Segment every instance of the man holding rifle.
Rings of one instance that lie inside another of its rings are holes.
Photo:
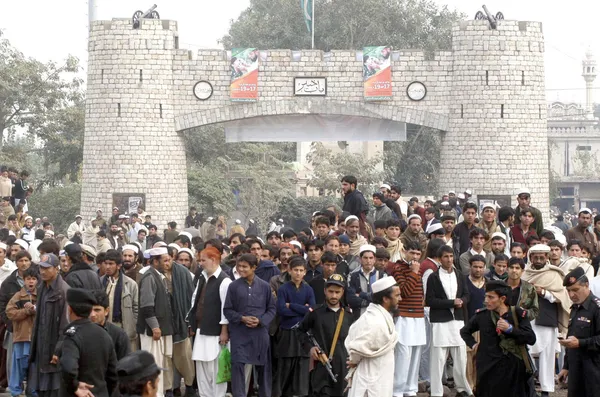
[[[310,351],[311,358],[317,362],[310,375],[311,397],[343,396],[346,383],[344,379],[348,371],[346,364],[348,355],[344,345],[350,326],[354,320],[352,313],[346,308],[341,306],[341,299],[345,292],[345,284],[343,276],[334,273],[325,283],[325,303],[317,307],[305,317],[299,327],[299,331],[306,332],[312,335],[311,342],[313,346]],[[330,375],[328,368],[334,376]]]

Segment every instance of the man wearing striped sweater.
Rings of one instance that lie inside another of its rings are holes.
[[[393,397],[417,396],[419,367],[422,348],[426,343],[426,326],[424,316],[424,293],[419,260],[422,253],[422,248],[417,241],[408,241],[404,248],[406,253],[405,260],[401,260],[396,263],[393,269],[392,275],[398,284],[401,292],[401,299],[398,304],[396,323],[396,330],[398,334],[398,342],[395,348],[395,368]]]

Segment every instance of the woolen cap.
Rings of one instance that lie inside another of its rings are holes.
[[[82,251],[81,245],[72,243],[70,244],[65,244],[64,249],[67,255],[69,256],[83,252]]]
[[[144,350],[140,350],[131,353],[118,361],[116,368],[119,382],[123,383],[128,382],[136,381],[153,375],[160,371],[164,371],[164,369],[157,366],[152,354]]]
[[[341,244],[350,245],[350,240],[348,236],[344,234],[338,236],[339,242]]]
[[[97,255],[96,250],[92,247],[88,245],[84,244],[80,244],[81,250],[87,255],[93,258],[95,258]]]

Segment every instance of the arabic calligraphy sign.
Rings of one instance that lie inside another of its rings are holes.
[[[323,77],[294,77],[294,96],[327,96],[327,78]]]

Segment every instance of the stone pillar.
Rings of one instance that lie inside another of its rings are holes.
[[[532,205],[539,208],[545,218],[549,217],[549,182],[547,129],[544,72],[544,43],[541,22],[499,21],[496,31],[491,29],[487,21],[464,21],[453,28],[453,62],[452,85],[449,99],[449,127],[443,138],[441,156],[440,191],[471,189],[476,196],[491,195],[510,195],[513,208],[517,204],[515,192],[521,185],[530,188],[532,195]]]
[[[174,130],[173,87],[173,51],[176,45],[177,25],[175,21],[147,19],[142,20],[139,29],[133,29],[129,19],[116,19],[112,21],[93,21],[90,29],[83,172],[81,213],[86,217],[92,217],[98,208],[102,209],[106,216],[110,216],[114,193],[143,193],[146,199],[146,212],[152,216],[153,222],[162,228],[170,221],[182,223],[187,211],[187,182],[185,150],[183,140]]]

